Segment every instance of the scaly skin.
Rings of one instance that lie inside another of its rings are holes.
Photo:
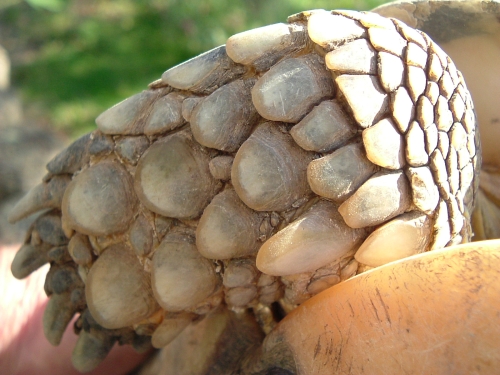
[[[472,102],[460,72],[431,38],[400,23],[371,13],[343,12],[306,12],[290,17],[288,25],[276,25],[229,38],[226,48],[218,48],[171,69],[144,91],[111,108],[97,118],[98,130],[80,139],[48,164],[46,180],[15,207],[11,217],[14,221],[46,207],[54,209],[37,220],[11,267],[16,277],[22,277],[47,262],[51,263],[45,290],[51,297],[43,322],[48,341],[57,345],[65,328],[75,313],[81,314],[74,327],[81,334],[72,359],[77,368],[88,372],[102,360],[115,341],[132,344],[139,349],[147,348],[151,334],[154,347],[165,346],[194,321],[186,332],[200,336],[199,344],[207,349],[197,365],[188,364],[202,374],[215,365],[222,371],[234,371],[242,365],[247,373],[262,371],[248,366],[249,350],[263,339],[257,324],[267,333],[283,314],[330,286],[373,267],[414,254],[471,240],[470,218],[477,189],[474,179],[479,169],[479,145]],[[289,355],[278,367],[306,373],[290,364],[293,360]],[[169,347],[184,347],[180,338]],[[234,337],[234,326],[245,335]]]

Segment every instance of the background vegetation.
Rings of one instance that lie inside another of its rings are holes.
[[[94,128],[94,118],[106,108],[143,89],[170,67],[213,47],[224,43],[229,36],[238,32],[268,24],[285,21],[287,16],[302,10],[319,8],[368,10],[384,2],[383,0],[140,0],[0,0],[0,42],[10,53],[13,65],[12,83],[21,93],[25,102],[34,103],[39,108],[37,115],[75,137]]]

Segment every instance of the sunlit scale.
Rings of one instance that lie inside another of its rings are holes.
[[[158,302],[166,310],[175,312],[194,307],[215,292],[219,281],[215,271],[213,263],[202,257],[197,250],[192,237],[181,234],[172,233],[167,235],[155,252],[152,261],[151,279],[153,291]]]
[[[136,198],[133,190],[131,177],[125,169],[118,163],[104,162],[86,169],[74,178],[65,192],[62,204],[62,214],[66,226],[86,234],[97,235],[105,235],[122,231],[127,228],[133,216],[136,205]]]
[[[328,152],[333,150],[343,145],[356,134],[356,129],[352,121],[342,108],[341,104],[337,101],[324,101],[314,108],[297,124],[290,130],[290,133],[297,144],[302,148],[309,151]]]
[[[351,195],[373,174],[377,171],[377,167],[366,158],[362,143],[351,143],[326,156],[316,159],[309,164],[307,170],[307,178],[312,190],[319,195],[337,202],[342,202]]]
[[[419,253],[427,250],[429,245],[429,240],[430,220],[426,215],[418,212],[410,212],[399,216],[393,220],[376,229],[366,240],[356,253],[355,257],[357,261],[368,266],[375,267]]]
[[[251,65],[260,71],[268,69],[284,56],[305,46],[306,38],[306,34],[304,28],[300,25],[280,23],[259,28],[234,35],[227,40],[226,47],[228,55],[234,62],[247,65]]]
[[[393,121],[389,119],[383,119],[367,129],[364,130],[362,134],[363,142],[367,153],[367,157],[371,162],[384,168],[395,170],[403,168],[405,164],[404,153],[404,144],[403,137],[399,134]]]
[[[244,140],[249,136],[254,126],[257,119],[257,112],[252,104],[250,91],[255,82],[254,78],[246,80],[238,80],[228,84],[218,89],[197,105],[194,109],[190,117],[190,126],[195,139],[201,144],[207,147],[214,148],[223,151],[236,151]]]
[[[380,224],[404,212],[410,208],[410,187],[407,179],[402,172],[389,173],[385,172],[379,172],[371,177],[349,198],[339,207],[339,211],[348,225],[354,228],[361,228]]]
[[[206,207],[197,227],[196,240],[196,244],[199,251],[204,257],[211,259],[229,259],[249,255],[255,252],[261,244],[258,241],[260,234],[259,229],[262,219],[256,212],[248,208],[238,197],[234,190],[226,190],[215,197],[210,204]]]
[[[266,122],[259,126],[237,152],[232,168],[232,182],[239,197],[249,207],[258,211],[280,211],[290,207],[294,202],[311,193],[306,179],[306,172],[307,164],[313,159],[314,155],[305,151],[296,145],[291,136],[280,129],[278,123]]]
[[[81,333],[72,358],[76,368],[87,371],[97,366],[116,340],[144,349],[144,342],[160,349],[197,332],[213,329],[210,335],[226,342],[214,342],[199,356],[209,364],[213,347],[222,347],[243,332],[257,342],[276,325],[276,312],[288,312],[314,295],[362,271],[418,253],[469,240],[472,232],[464,217],[471,216],[474,197],[473,184],[479,161],[471,100],[461,76],[442,50],[425,36],[399,22],[368,13],[313,11],[291,16],[288,24],[281,23],[234,35],[223,45],[167,70],[149,89],[122,101],[96,118],[98,130],[77,140],[47,165],[49,175],[17,204],[9,217],[13,222],[43,209],[51,209],[35,221],[12,265],[12,273],[20,279],[46,263],[52,264],[45,287],[51,297],[44,319],[45,335],[56,346],[73,315],[81,313],[75,327]],[[247,352],[247,340],[236,340],[239,355]]]
[[[216,193],[219,186],[210,174],[208,166],[210,158],[206,151],[196,145],[186,133],[176,133],[157,142],[143,155],[138,164],[135,176],[135,189],[139,198],[144,205],[154,212],[167,216],[177,218],[189,218],[199,216],[205,206]]]
[[[332,98],[334,94],[334,86],[330,75],[324,67],[324,64],[319,56],[311,54],[303,57],[292,58],[279,62],[260,78],[252,89],[252,97],[254,105],[261,116],[269,120],[288,122],[297,122],[305,116],[312,108],[324,99]]]
[[[104,252],[96,261],[89,273],[86,285],[86,297],[88,305],[94,319],[105,328],[119,328],[128,326],[149,316],[157,309],[157,304],[153,296],[148,275],[142,268],[132,250],[122,245],[115,245]]]
[[[284,229],[277,233],[262,246],[257,257],[257,267],[264,273],[280,276],[313,271],[339,258],[360,244],[366,232],[362,230],[351,229],[345,223],[337,211],[337,206],[327,201],[320,201]]]

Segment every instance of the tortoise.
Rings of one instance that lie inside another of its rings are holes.
[[[51,263],[44,288],[50,299],[43,321],[46,338],[56,346],[75,313],[80,315],[73,327],[80,335],[73,354],[73,365],[82,372],[93,370],[116,342],[133,345],[138,351],[164,347],[159,358],[144,367],[142,373],[316,374],[338,372],[369,373],[431,369],[437,372],[490,372],[499,364],[497,286],[490,282],[499,274],[499,241],[467,244],[471,239],[499,238],[498,151],[494,144],[497,128],[494,75],[484,73],[493,63],[485,57],[482,77],[471,76],[480,99],[473,104],[464,77],[442,47],[461,63],[468,79],[470,66],[460,50],[465,35],[470,48],[482,48],[498,36],[499,3],[495,1],[462,2],[416,1],[388,4],[371,12],[311,10],[288,17],[289,21],[234,35],[225,44],[168,70],[145,90],[108,109],[96,119],[97,130],[80,138],[48,163],[46,178],[17,204],[9,218],[13,222],[40,211],[12,265],[13,275],[21,279],[44,264]],[[481,153],[474,106],[487,137]],[[194,346],[195,357],[185,355]]]

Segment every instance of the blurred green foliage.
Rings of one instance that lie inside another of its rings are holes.
[[[67,2],[67,0],[26,0],[31,6],[36,7],[34,8],[39,7],[48,10],[55,11],[59,11],[63,9]]]
[[[221,44],[232,34],[267,24],[285,21],[287,16],[303,10],[322,8],[368,10],[386,1],[382,0],[210,0],[199,1],[178,0],[11,0],[11,5],[0,7],[0,41],[13,56],[13,82],[21,91],[26,101],[39,104],[46,109],[51,122],[56,126],[75,136],[94,128],[94,118],[106,108],[127,97],[146,88],[148,83],[158,78],[168,68],[200,53]]]

